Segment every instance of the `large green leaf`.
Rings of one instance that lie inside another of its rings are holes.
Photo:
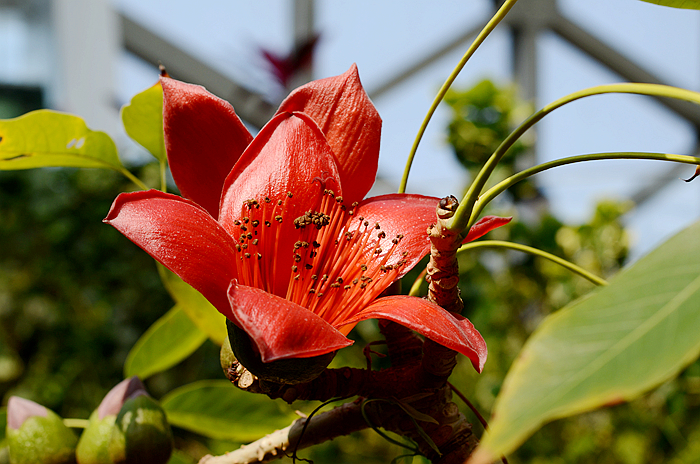
[[[289,425],[295,416],[282,410],[279,403],[263,395],[251,394],[238,389],[227,381],[219,380],[206,380],[190,384],[172,391],[161,400],[161,404],[167,415],[170,424],[213,438],[241,442],[245,442],[257,439],[275,430]]]
[[[142,146],[161,162],[166,161],[166,153],[164,144],[163,121],[163,94],[161,85],[158,83],[134,96],[129,104],[124,106],[121,111],[121,118],[126,132],[131,138]]]
[[[214,342],[219,345],[222,345],[227,336],[225,318],[203,295],[186,283],[175,274],[158,264],[165,285],[168,291],[176,302],[195,324],[200,329]]]
[[[700,0],[642,0],[649,3],[677,8],[690,9],[700,9]]]
[[[601,287],[589,296],[574,303],[547,318],[527,342],[508,374],[494,406],[493,418],[473,462],[483,463],[515,449],[533,432],[546,422],[606,405],[632,399],[673,376],[700,355],[700,221],[686,229],[613,279],[608,287]]]
[[[167,313],[155,322],[139,339],[128,354],[125,364],[125,378],[136,376],[144,379],[154,374],[168,369],[187,357],[203,344],[207,337],[190,319],[180,306],[176,305]]]
[[[117,154],[116,146],[110,137],[104,132],[90,130],[82,118],[49,110],[37,110],[14,119],[0,120],[0,170],[28,169],[42,167],[70,167],[123,169]]]

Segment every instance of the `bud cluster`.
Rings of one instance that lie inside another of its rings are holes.
[[[6,441],[10,464],[147,464],[166,464],[170,458],[173,442],[172,434],[164,412],[158,403],[150,397],[141,381],[135,376],[119,383],[106,395],[97,409],[92,413],[80,438],[71,430],[57,414],[41,405],[29,400],[14,396],[9,399],[7,407],[7,418]]]

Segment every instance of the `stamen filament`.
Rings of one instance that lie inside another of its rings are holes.
[[[392,246],[382,252],[381,243],[387,244],[386,233],[377,222],[372,225],[366,218],[354,216],[356,203],[349,209],[343,203],[343,199],[330,190],[323,190],[315,206],[293,221],[297,236],[292,250],[281,250],[281,245],[290,243],[290,238],[281,234],[295,233],[287,224],[282,232],[282,222],[291,220],[282,216],[286,199],[273,201],[269,199],[246,201],[243,208],[245,217],[234,223],[241,229],[236,246],[239,255],[236,264],[240,283],[274,293],[280,290],[275,284],[279,272],[289,272],[285,298],[291,302],[307,308],[334,326],[338,326],[370,304],[399,274],[399,269],[405,261],[401,258],[393,264],[388,264],[397,253],[400,235],[391,240]],[[287,262],[281,253],[292,253],[291,268],[287,270],[279,269],[278,261]],[[292,198],[292,192],[286,196]]]

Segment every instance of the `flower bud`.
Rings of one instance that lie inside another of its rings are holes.
[[[319,376],[333,359],[336,352],[329,353],[313,357],[285,359],[264,363],[250,338],[246,332],[227,319],[228,338],[233,355],[245,368],[260,379],[277,383],[290,385],[308,382]],[[222,368],[227,361],[222,358]]]
[[[149,397],[142,382],[134,376],[119,383],[107,394],[99,406],[90,416],[88,426],[81,436],[76,453],[78,464],[94,464],[135,463],[147,462],[157,464],[164,464],[168,461],[172,448],[172,435],[164,413],[158,404]],[[146,403],[146,407],[138,407]]]
[[[109,454],[114,464],[166,464],[170,457],[173,445],[173,436],[164,411],[157,402],[144,393],[126,401],[119,414],[113,427],[109,445]]]
[[[98,410],[95,410],[90,416],[88,425],[81,435],[76,451],[76,456],[78,464],[112,464],[107,447],[114,423],[116,419],[116,415],[111,415],[99,420]]]
[[[77,441],[76,435],[66,426],[58,415],[39,404],[19,397],[14,396],[9,399],[7,409],[7,440],[9,447],[10,463],[15,464],[68,464],[75,463],[75,448]]]
[[[135,376],[119,383],[108,392],[97,409],[91,414],[88,425],[82,434],[76,452],[78,464],[112,464],[108,447],[117,416],[127,400],[141,394],[146,394],[145,385]]]

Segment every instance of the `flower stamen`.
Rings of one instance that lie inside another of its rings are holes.
[[[294,231],[298,234],[291,250],[292,260],[285,298],[310,310],[331,324],[339,326],[344,321],[358,313],[373,300],[399,275],[400,269],[406,261],[403,256],[396,260],[398,245],[403,237],[399,234],[390,241],[379,223],[371,223],[363,217],[355,215],[356,203],[347,209],[342,198],[326,188],[322,193],[315,208],[294,219]],[[265,256],[278,256],[278,248],[281,244],[283,200],[273,201],[266,197],[263,201],[247,200],[244,204],[245,217],[234,223],[241,231],[236,249],[240,255],[237,264],[240,283],[275,292],[275,277],[278,271],[276,262],[269,263]],[[287,198],[294,197],[289,192]]]

